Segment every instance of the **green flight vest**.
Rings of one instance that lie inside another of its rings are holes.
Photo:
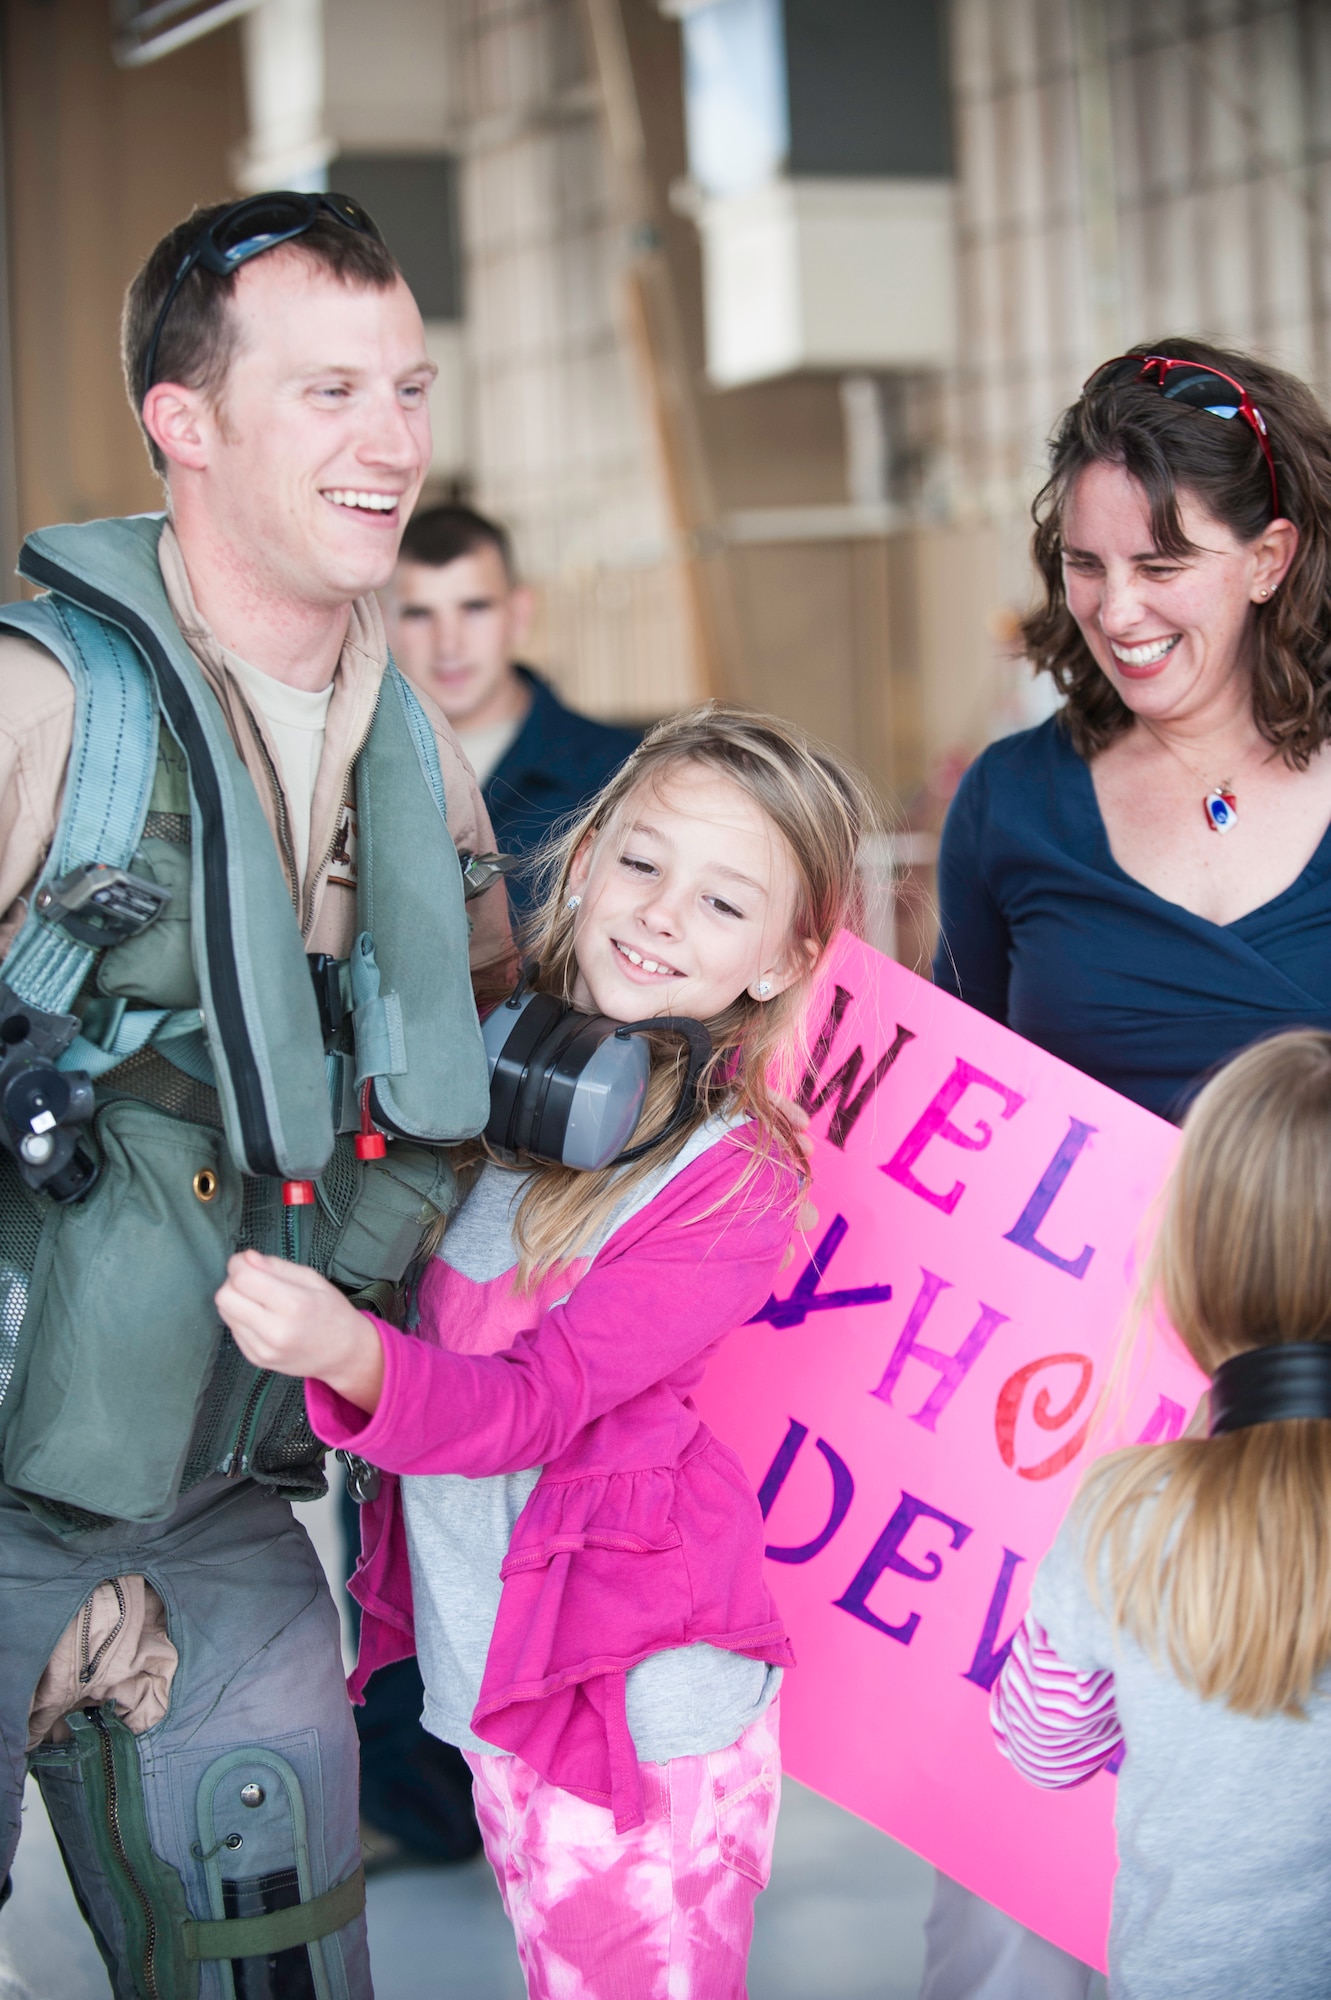
[[[97,1106],[91,1133],[101,1175],[85,1199],[61,1206],[24,1186],[9,1155],[0,1149],[0,1467],[5,1482],[62,1533],[107,1521],[165,1519],[183,1492],[213,1471],[256,1477],[298,1497],[323,1491],[322,1448],[307,1428],[302,1383],[253,1369],[220,1326],[212,1298],[234,1248],[291,1249],[281,1181],[315,1181],[301,1255],[350,1292],[402,1278],[427,1222],[451,1204],[452,1175],[441,1147],[478,1133],[488,1114],[488,1076],[470,984],[463,889],[431,727],[408,685],[390,662],[354,777],[358,837],[357,942],[341,978],[348,1018],[326,1038],[292,902],[259,800],[212,693],[171,614],[157,563],[158,517],[45,529],[26,542],[19,568],[49,596],[0,609],[0,627],[34,638],[63,663],[76,688],[75,733],[61,821],[28,918],[0,972],[0,987],[77,1028],[59,1064],[94,1076]],[[172,890],[171,904],[146,930],[105,950],[79,944],[37,912],[42,886],[92,859],[130,868]],[[374,1123],[389,1136],[383,1161],[358,1161],[350,1141],[366,1086]]]

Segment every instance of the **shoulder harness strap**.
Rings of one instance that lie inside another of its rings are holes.
[[[162,715],[189,763],[193,832],[193,945],[207,1036],[230,1152],[243,1172],[285,1178],[316,1178],[332,1151],[333,1131],[317,1010],[303,948],[262,808],[225,727],[224,718],[170,611],[156,557],[161,519],[144,517],[41,530],[27,539],[19,563],[24,577],[59,594],[62,611],[72,606],[117,632],[146,668]]]
[[[157,765],[157,715],[150,682],[136,651],[120,633],[70,604],[48,598],[0,607],[0,626],[36,642],[59,658],[72,680],[76,698],[73,741],[59,822],[27,916],[4,963],[3,980],[17,998],[40,1012],[66,1014],[87,976],[99,948],[77,940],[62,924],[45,921],[36,907],[42,889],[90,861],[126,868],[138,849]]]

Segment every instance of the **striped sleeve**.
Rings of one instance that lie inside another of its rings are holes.
[[[1028,1781],[1047,1789],[1069,1788],[1085,1782],[1111,1760],[1124,1742],[1115,1703],[1113,1670],[1079,1672],[1066,1665],[1055,1652],[1041,1623],[1029,1612],[1013,1638],[1011,1650],[991,1695],[990,1720],[1000,1751]]]

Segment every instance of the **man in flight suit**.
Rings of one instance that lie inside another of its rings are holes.
[[[116,951],[97,950],[77,999],[79,1068],[94,1076],[98,1109],[80,1144],[101,1177],[72,1198],[67,1181],[33,1189],[21,1166],[50,1151],[52,1111],[0,1147],[0,1771],[0,1883],[15,1850],[25,1766],[34,1768],[118,2000],[366,2000],[370,1993],[357,1830],[357,1745],[340,1662],[337,1616],[319,1565],[287,1499],[322,1491],[321,1458],[293,1384],[249,1372],[211,1313],[219,1260],[238,1242],[286,1243],[346,1284],[396,1279],[421,1223],[447,1204],[447,1170],[431,1147],[484,1121],[484,1070],[466,964],[495,992],[508,981],[510,945],[501,883],[468,901],[452,849],[481,855],[495,846],[483,803],[448,723],[391,668],[377,604],[430,460],[429,363],[417,305],[368,216],[343,198],[292,194],[198,211],[159,242],[130,288],[122,339],[127,386],[168,499],[166,525],[140,520],[43,531],[29,541],[23,572],[50,588],[47,629],[0,611],[0,806],[0,980],[25,957],[43,909],[56,925],[86,888],[86,868],[51,886],[48,865],[79,759],[115,748],[80,729],[75,654],[118,647],[131,683],[155,688],[156,767]],[[322,1154],[293,1168],[236,1159],[236,1103],[271,1110],[302,1066],[317,1082],[291,1115],[329,1126]],[[394,935],[455,956],[453,993],[413,1012],[409,977],[390,978]],[[208,1358],[177,1438],[162,1436],[179,1374],[171,1317],[203,1327]],[[459,1129],[385,1112],[457,1062]],[[270,1039],[267,1077],[224,1048],[223,959],[255,1035]],[[0,984],[0,1058],[61,1015],[25,1017]],[[426,845],[395,852],[385,833],[410,793]],[[230,922],[237,947],[269,926],[242,978],[217,926]],[[191,1247],[155,1332],[161,1264]],[[373,936],[365,919],[372,778],[376,808]],[[173,883],[168,907],[143,924],[144,880]],[[430,818],[454,877],[446,939],[441,859],[429,860]],[[167,976],[170,924],[195,942]],[[154,1499],[141,1472],[155,1453],[169,1470]],[[108,1399],[105,1429],[87,1406],[90,1382]],[[80,1279],[80,1245],[96,1240],[94,1272]],[[56,1251],[20,1254],[25,1227]],[[104,1350],[125,1340],[124,1386]]]

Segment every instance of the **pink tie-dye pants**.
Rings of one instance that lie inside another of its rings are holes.
[[[755,1898],[768,1881],[780,1792],[779,1697],[733,1746],[718,1752],[641,1766],[646,1824],[616,1835],[610,1810],[586,1802],[548,1782],[517,1756],[467,1755],[475,1780],[475,1802],[485,1847],[513,1927],[530,2000],[744,2000]]]

